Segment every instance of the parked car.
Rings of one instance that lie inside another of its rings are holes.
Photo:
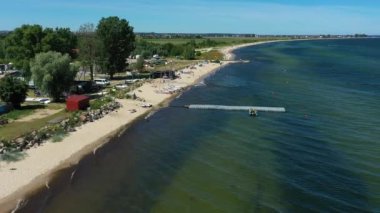
[[[45,105],[50,103],[52,101],[48,98],[41,98],[39,101],[39,103],[44,104],[45,104]]]
[[[94,81],[96,85],[103,86],[105,87],[106,86],[110,85],[110,82],[106,79],[95,79]]]
[[[118,89],[124,89],[128,88],[128,85],[124,84],[119,84],[115,85],[115,88]]]
[[[71,87],[70,92],[70,93],[79,94],[84,94],[89,93],[96,92],[101,89],[102,86],[96,84],[95,82],[91,81],[75,81],[73,86]]]
[[[125,80],[125,84],[132,84],[137,82],[141,80],[139,79],[127,79],[129,80]]]

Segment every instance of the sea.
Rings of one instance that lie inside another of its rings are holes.
[[[380,212],[380,39],[343,39],[335,40],[295,41],[271,43],[235,50],[236,59],[249,60],[249,63],[236,63],[224,67],[208,77],[147,119],[138,121],[104,147],[86,157],[76,166],[56,175],[55,179],[56,187],[43,190],[29,200],[24,212],[158,212],[229,212]],[[181,107],[190,104],[212,104],[221,105],[286,107],[287,113],[259,112],[257,117],[250,117],[246,111],[192,110]]]

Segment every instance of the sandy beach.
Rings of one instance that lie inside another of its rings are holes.
[[[44,185],[48,186],[49,178],[55,171],[77,164],[81,157],[88,153],[95,152],[97,148],[108,141],[115,134],[125,129],[127,125],[147,114],[152,110],[158,109],[162,103],[168,100],[178,94],[172,94],[165,92],[172,88],[186,88],[196,83],[201,79],[223,66],[234,63],[234,56],[232,51],[242,47],[261,44],[269,42],[256,42],[258,43],[245,44],[222,48],[220,50],[225,56],[226,61],[221,64],[209,63],[204,63],[196,65],[194,69],[189,70],[180,74],[180,77],[174,80],[162,79],[158,79],[147,82],[133,92],[141,99],[146,101],[128,100],[118,100],[123,106],[122,108],[93,123],[88,123],[78,128],[77,131],[64,138],[62,142],[56,143],[47,142],[40,147],[27,150],[23,159],[15,162],[0,162],[0,212],[14,208],[19,200],[24,199],[32,189],[36,189]],[[143,103],[151,104],[154,108],[142,108]]]
[[[223,48],[222,47],[219,51],[223,53],[226,61],[230,61],[237,60],[235,57],[235,56],[233,53],[234,50],[245,47],[256,45],[271,43],[276,42],[291,41],[295,41],[293,40],[274,40],[272,41],[264,41],[253,43],[249,43],[236,45]],[[302,39],[305,40],[307,39]]]

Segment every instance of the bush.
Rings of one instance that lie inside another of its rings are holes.
[[[93,100],[90,105],[91,107],[91,109],[100,109],[100,108],[108,103],[112,102],[113,101],[112,97],[107,96],[99,99],[97,99]]]
[[[28,88],[27,84],[23,81],[13,77],[7,76],[1,79],[0,80],[0,99],[4,101],[4,102],[11,103],[14,108],[20,108],[22,102],[24,102],[26,97]]]
[[[52,141],[53,143],[60,142],[69,134],[67,133],[66,133],[64,129],[59,129],[57,130],[56,130],[54,134],[52,136]]]
[[[187,60],[191,60],[195,59],[195,51],[193,47],[191,46],[186,46],[183,52],[183,57]]]
[[[220,52],[217,50],[211,50],[211,51],[203,53],[200,57],[200,59],[207,60],[219,60],[219,61],[224,59],[224,55]]]

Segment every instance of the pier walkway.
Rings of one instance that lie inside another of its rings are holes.
[[[272,107],[252,106],[235,106],[215,105],[198,105],[195,104],[191,105],[187,105],[184,107],[191,109],[213,110],[219,110],[238,111],[247,111],[252,110],[268,112],[286,112],[286,109],[283,107]]]

